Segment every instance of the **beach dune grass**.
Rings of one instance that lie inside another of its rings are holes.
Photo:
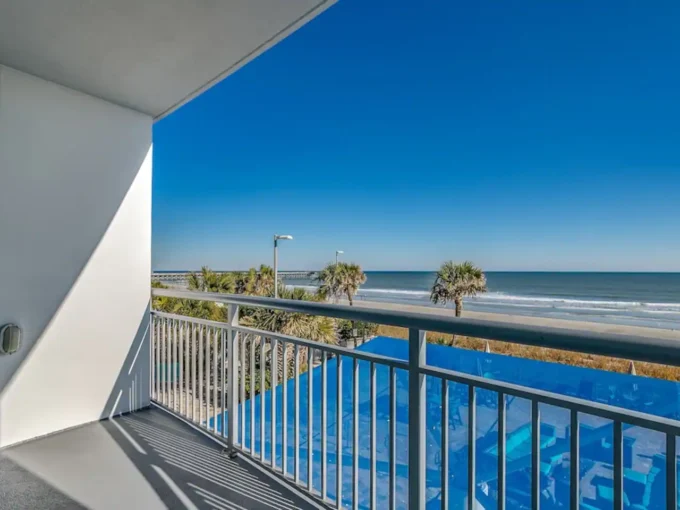
[[[494,354],[498,354],[576,366],[624,373],[628,373],[630,365],[629,360],[547,348],[521,345],[512,343],[489,340],[490,349]],[[642,362],[634,362],[637,375],[680,382],[680,367]],[[455,346],[459,348],[481,351],[485,350],[486,340],[456,335]],[[408,339],[408,329],[399,327],[379,325],[377,335],[404,339]],[[432,332],[427,334],[428,342],[451,345],[451,335]]]

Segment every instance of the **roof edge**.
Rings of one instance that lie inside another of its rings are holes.
[[[154,118],[154,122],[161,120],[212,87],[287,37],[308,22],[336,3],[337,0],[321,0],[317,5],[295,20],[233,64],[221,72],[203,85],[188,94],[179,101]]]

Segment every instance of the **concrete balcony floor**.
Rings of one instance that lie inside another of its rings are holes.
[[[272,509],[294,510],[321,507],[288,486],[286,482],[275,478],[242,458],[230,459],[222,453],[222,447],[194,429],[160,409],[152,408],[137,413],[83,426],[6,449],[0,452],[0,509],[134,509],[209,509],[213,510]]]

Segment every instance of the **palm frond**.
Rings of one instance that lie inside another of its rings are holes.
[[[346,296],[351,306],[354,297],[362,284],[366,282],[366,276],[362,269],[358,264],[340,262],[329,264],[319,272],[315,280],[319,283],[319,288],[317,292],[320,298],[325,299],[338,299]]]
[[[456,263],[452,261],[448,261],[443,264],[437,273],[435,281],[431,290],[431,294],[430,298],[433,303],[445,305],[452,300],[456,306],[456,314],[459,315],[462,308],[462,301],[464,297],[471,297],[487,291],[486,278],[483,271],[471,262]]]

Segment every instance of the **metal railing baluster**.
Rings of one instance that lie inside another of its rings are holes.
[[[448,510],[449,506],[449,492],[448,488],[449,468],[448,456],[449,446],[449,406],[448,381],[442,378],[441,399],[442,412],[441,425],[441,444],[440,448],[441,452],[441,506],[442,510]]]
[[[211,393],[210,389],[211,363],[210,355],[213,332],[213,328],[209,327],[206,332],[205,355],[204,361],[205,363],[204,372],[205,380],[204,378],[205,392],[205,426],[207,430],[210,430],[210,407]]]
[[[151,363],[151,389],[150,387],[151,395],[151,399],[158,401],[158,390],[157,386],[158,382],[157,367],[159,361],[158,350],[158,342],[157,319],[152,313],[150,317],[152,331],[151,342],[151,347],[152,351],[151,354],[152,358]]]
[[[156,343],[156,364],[153,368],[154,372],[154,376],[156,379],[156,400],[161,401],[161,366],[163,362],[161,360],[161,325],[162,319],[154,317],[156,332],[154,339]]]
[[[207,327],[199,327],[198,336],[199,336],[198,355],[198,382],[199,386],[198,391],[198,424],[203,427],[203,395],[204,373],[204,333]]]
[[[227,330],[222,329],[220,343],[220,395],[221,401],[219,414],[215,413],[220,417],[222,439],[227,437],[227,429],[229,426],[229,440],[232,453],[236,442],[235,434],[236,428],[231,426],[238,405],[230,400],[228,412],[229,424],[225,423],[225,412],[227,409],[227,394],[226,389],[229,388],[230,399],[236,388],[235,384],[232,388],[232,383],[227,384],[227,372],[231,378],[234,374],[231,368],[227,369],[227,357],[230,355],[236,356],[234,345],[228,351],[227,346]]]
[[[175,387],[176,382],[175,371],[175,320],[171,320],[169,332],[169,403],[169,407],[174,410],[176,390]]]
[[[312,373],[314,350],[310,348],[307,351],[307,374],[308,378],[307,385],[308,392],[307,397],[307,446],[308,450],[307,461],[307,487],[311,492],[313,488],[313,371]]]
[[[245,418],[246,414],[245,410],[246,400],[246,335],[239,335],[240,345],[240,364],[239,369],[240,391],[240,433],[239,437],[240,441],[240,447],[245,450],[246,446],[246,423]],[[234,332],[232,334],[238,335],[238,333]]]
[[[184,414],[184,403],[185,403],[183,383],[184,377],[184,344],[183,337],[185,321],[180,321],[178,325],[178,375],[177,373],[178,381],[178,389],[179,393],[178,400],[178,411],[181,415]]]
[[[531,505],[533,510],[538,510],[540,506],[540,421],[540,415],[539,402],[534,399],[531,403],[532,406],[531,411]]]
[[[182,343],[183,345],[182,357],[183,389],[183,407],[184,411],[183,416],[188,419],[189,413],[189,401],[190,397],[189,393],[190,387],[190,367],[189,352],[190,336],[189,334],[191,323],[185,320],[183,331]]]
[[[168,408],[170,403],[170,380],[169,373],[170,369],[169,365],[170,361],[170,319],[167,318],[163,326],[164,331],[163,334],[163,381],[163,402]]]
[[[476,390],[473,385],[469,385],[468,388],[468,492],[468,510],[472,510],[476,509]]]
[[[167,348],[166,344],[167,332],[167,323],[168,319],[163,319],[160,326],[161,328],[161,336],[160,340],[161,348],[161,365],[160,370],[161,400],[162,404],[167,406]]]
[[[250,368],[249,372],[250,378],[250,455],[254,457],[256,452],[255,447],[255,385],[256,381],[255,362],[255,351],[256,347],[255,340],[255,336],[251,334],[250,349]]]
[[[212,358],[212,412],[209,420],[213,421],[212,431],[217,434],[218,386],[218,362],[219,342],[221,335],[221,330],[216,328],[213,332],[213,339],[211,352]]]
[[[172,408],[176,413],[179,409],[178,400],[178,378],[179,366],[180,366],[178,358],[178,325],[179,321],[173,321],[173,336],[172,340],[173,356],[172,376],[173,384],[173,403]]]
[[[390,510],[396,510],[396,435],[397,431],[396,414],[396,403],[397,399],[396,388],[396,369],[390,366],[389,373],[389,390],[390,394],[389,415],[389,506]]]
[[[676,447],[676,434],[666,434],[666,506],[667,510],[677,510],[678,504],[677,468]]]
[[[174,381],[173,373],[174,365],[174,346],[173,342],[174,320],[169,320],[167,339],[167,353],[168,361],[167,365],[168,397],[167,406],[172,409],[173,405],[174,389],[173,391]]]
[[[622,424],[619,420],[614,422],[613,437],[613,474],[614,496],[614,510],[623,510],[623,437]]]
[[[341,354],[336,357],[337,362],[336,377],[337,390],[336,403],[336,492],[336,508],[342,508],[342,494],[343,484],[342,479],[343,461],[342,454],[343,418],[343,391],[342,384],[343,360]]]
[[[192,325],[191,338],[191,375],[192,379],[191,404],[191,418],[193,422],[196,422],[196,410],[197,388],[197,329],[196,324]]]
[[[353,357],[353,394],[352,399],[353,407],[353,436],[352,459],[352,494],[353,508],[356,510],[359,508],[359,384],[360,372],[358,359]]]
[[[327,351],[323,350],[321,352],[321,410],[321,499],[325,501],[327,498],[327,427],[328,426],[327,419],[327,363],[328,359],[327,355]]]
[[[172,410],[178,413],[178,374],[179,368],[178,345],[178,329],[179,321],[174,319],[172,329],[172,361],[173,361],[171,370],[172,378]]]
[[[169,409],[172,404],[172,380],[171,376],[172,368],[172,320],[168,320],[166,326],[167,329],[166,334],[166,365],[165,369],[166,373],[166,405]]]
[[[188,321],[185,325],[184,335],[185,333],[185,355],[184,362],[185,366],[184,370],[185,376],[185,417],[189,419],[189,408],[191,404],[190,383],[190,372],[191,364],[190,366],[191,352],[191,337],[190,333],[191,329],[191,323]]]
[[[157,398],[159,402],[163,403],[164,399],[164,373],[163,375],[164,367],[164,323],[165,319],[160,318],[158,321],[158,335],[157,339],[159,352],[158,357],[159,364],[157,370],[157,375],[158,379],[157,384],[157,391],[158,395]]]
[[[408,362],[409,370],[409,467],[409,508],[425,508],[425,494],[426,480],[425,476],[426,460],[426,376],[420,371],[426,362],[426,338],[425,331],[411,328],[409,332],[409,358]]]
[[[278,381],[278,341],[273,338],[270,340],[271,358],[271,381],[270,398],[271,402],[270,413],[270,435],[271,453],[270,464],[272,469],[276,469],[276,418],[277,410],[276,405],[277,403],[276,396]]]
[[[498,485],[497,489],[498,495],[498,510],[505,510],[506,504],[506,417],[506,401],[505,394],[501,392],[498,395],[498,468],[497,466]]]
[[[259,362],[260,374],[260,386],[259,384],[260,394],[259,406],[260,414],[260,428],[260,461],[264,462],[266,455],[265,432],[265,409],[266,411],[265,400],[266,372],[265,346],[266,338],[261,336],[260,339],[260,358]]]
[[[282,366],[283,370],[282,385],[282,472],[285,478],[288,473],[288,397],[287,392],[289,371],[288,358],[288,343],[282,341]]]
[[[370,509],[377,509],[377,484],[376,465],[377,459],[376,455],[377,445],[377,435],[376,424],[377,418],[376,401],[377,383],[375,363],[370,363],[370,451]]]
[[[570,414],[570,510],[579,510],[580,506],[580,471],[579,466],[580,466],[579,417],[577,411],[571,409]]]
[[[300,445],[299,431],[300,427],[300,412],[299,408],[300,400],[299,365],[299,345],[294,345],[294,376],[295,380],[294,399],[294,480],[296,484],[300,484],[300,457],[299,453]]]

